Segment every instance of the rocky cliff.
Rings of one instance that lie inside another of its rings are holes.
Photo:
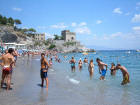
[[[27,39],[26,35],[19,31],[15,31],[13,26],[1,25],[0,26],[0,38],[2,41],[2,42],[6,43],[10,43],[14,42],[17,43],[24,42],[30,39]]]

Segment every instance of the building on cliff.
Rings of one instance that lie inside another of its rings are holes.
[[[72,42],[76,41],[76,33],[75,32],[71,32],[68,30],[64,30],[62,31],[61,32],[61,36],[65,39],[63,40],[67,42],[71,42],[74,41]]]
[[[45,41],[45,33],[35,33],[33,36],[33,38],[37,41]]]

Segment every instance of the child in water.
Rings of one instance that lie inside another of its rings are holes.
[[[116,68],[114,63],[111,64],[111,70],[110,68],[111,72],[110,71],[111,75],[115,75],[116,73]]]
[[[94,70],[94,68],[93,59],[91,60],[90,61],[88,68],[90,76],[90,79],[92,77]]]
[[[52,67],[52,59],[50,59],[49,62],[50,67]]]
[[[129,76],[129,74],[127,70],[124,66],[121,66],[121,64],[117,64],[116,68],[117,70],[120,69],[123,75],[123,80],[121,84],[122,85],[126,85],[124,84],[130,83]]]

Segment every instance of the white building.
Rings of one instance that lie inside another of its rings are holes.
[[[35,40],[40,41],[45,41],[45,33],[35,33],[37,34],[33,34],[35,35],[33,36]]]
[[[4,47],[3,45],[4,49],[14,48],[12,49],[19,49],[17,50],[21,49],[23,50],[27,49],[27,45],[26,44],[22,44],[12,43],[4,43]]]

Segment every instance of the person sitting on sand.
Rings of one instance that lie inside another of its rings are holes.
[[[72,72],[75,72],[75,64],[76,62],[73,56],[71,60],[70,59],[71,68]]]
[[[90,76],[91,79],[94,71],[94,68],[93,59],[91,59],[88,67],[89,72]]]
[[[111,75],[115,75],[116,73],[116,68],[114,63],[111,64],[111,70],[110,68],[111,72],[110,71]]]
[[[120,69],[123,75],[123,80],[121,84],[122,85],[126,85],[124,84],[130,83],[129,76],[129,74],[127,70],[124,66],[121,66],[121,64],[117,64],[116,68],[117,70]]]
[[[79,64],[79,70],[83,69],[82,68],[82,61],[80,57]]]
[[[88,63],[88,59],[86,57],[84,60],[85,65],[86,64]]]
[[[107,70],[107,64],[104,63],[98,58],[97,57],[96,62],[98,63],[99,71],[100,75],[101,73],[100,80],[104,80],[105,78],[106,72]],[[106,69],[104,69],[104,65],[106,68]]]
[[[44,84],[44,80],[46,80],[46,86],[48,90],[48,75],[47,74],[49,66],[48,62],[45,58],[45,54],[43,53],[41,53],[41,68],[40,72],[42,83],[41,84],[42,88]]]
[[[7,90],[8,90],[12,87],[10,86],[11,84],[11,83],[12,69],[15,61],[13,55],[14,49],[10,48],[9,47],[8,51],[9,52],[1,57],[0,56],[0,60],[2,60],[2,64],[1,64],[3,68],[2,70],[2,74],[1,87],[2,88],[4,83],[5,77],[6,79]]]

